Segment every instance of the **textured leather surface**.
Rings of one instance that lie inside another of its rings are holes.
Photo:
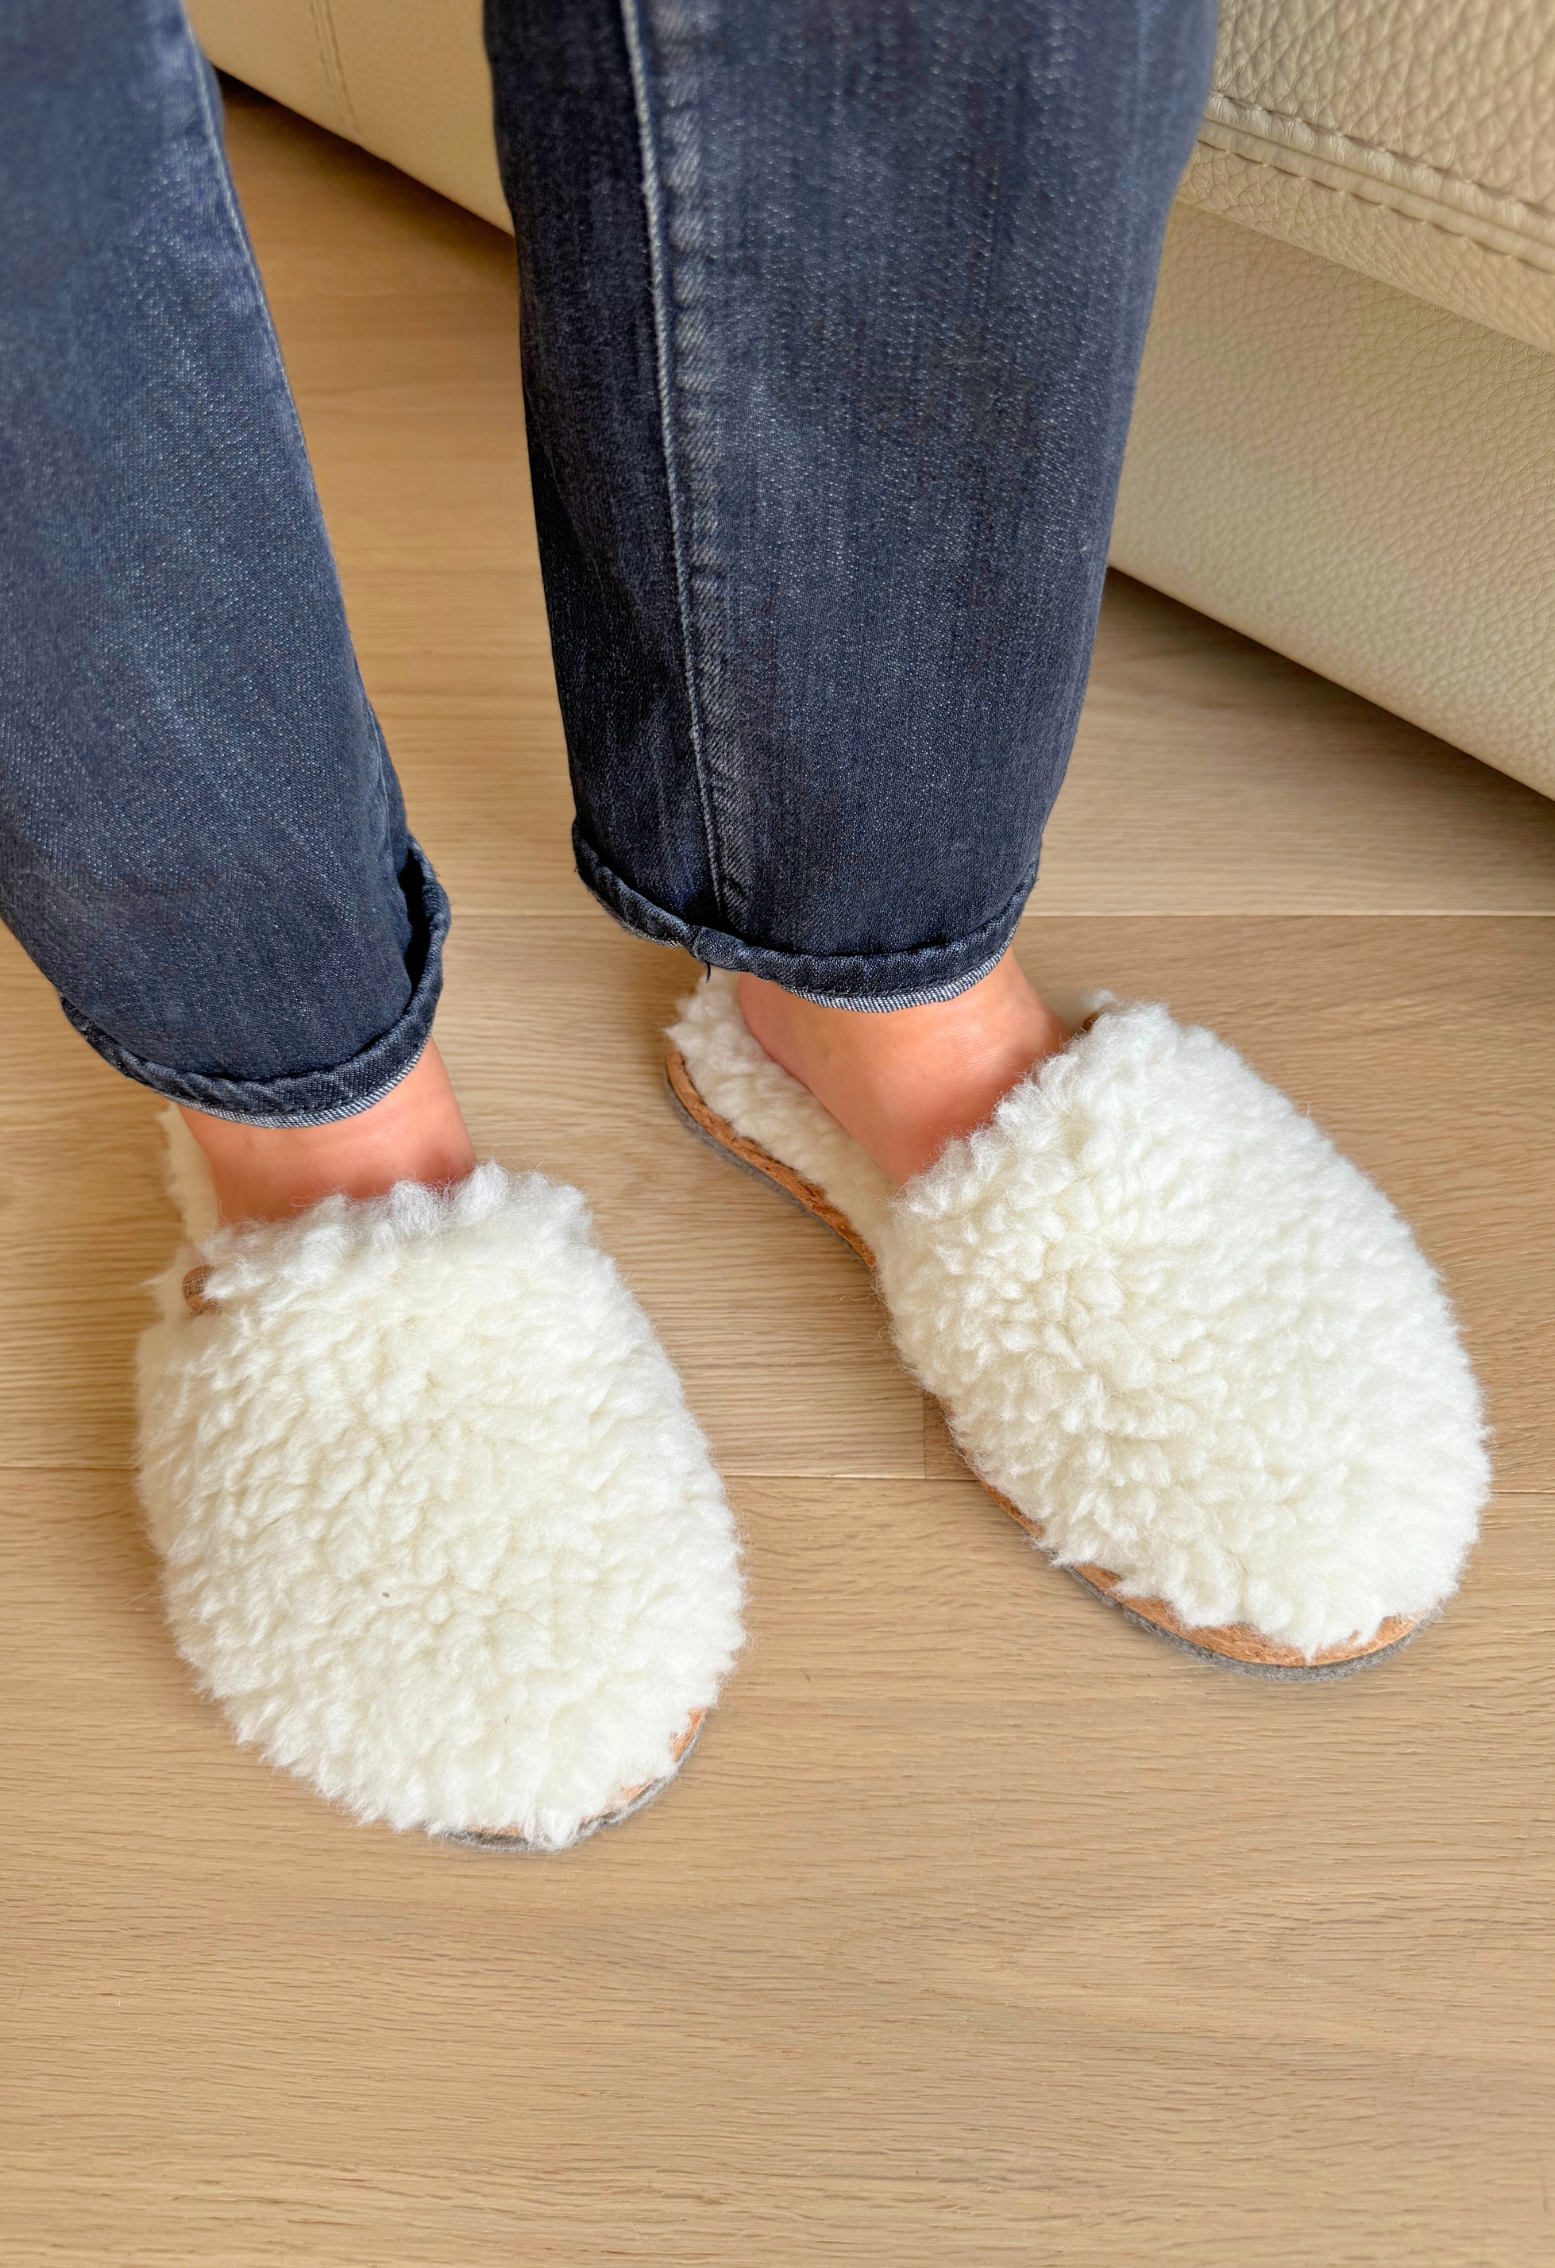
[[[1546,0],[1232,0],[1224,9],[1215,76],[1217,92],[1226,103],[1256,108],[1278,122],[1340,132],[1375,155],[1380,167],[1416,165],[1435,174],[1449,194],[1472,184],[1487,194],[1555,206],[1555,13]]]
[[[1173,215],[1131,433],[1111,551],[1115,564],[1555,795],[1555,358],[1336,264],[1189,208]]]
[[[1248,0],[1231,0],[1223,12],[1214,88],[1183,193],[1189,201],[1540,345],[1555,347],[1555,7],[1550,0]]]

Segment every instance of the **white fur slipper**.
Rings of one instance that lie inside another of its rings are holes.
[[[1489,1484],[1478,1392],[1438,1281],[1390,1204],[1298,1110],[1206,1029],[1180,1027],[1161,1006],[1113,1002],[1000,1103],[991,1121],[898,1191],[812,1095],[764,1054],[743,1023],[734,979],[717,972],[682,1006],[667,1043],[671,1094],[699,1132],[828,1222],[872,1268],[906,1365],[944,1408],[959,1446],[992,1494],[1056,1561],[1137,1620],[1199,1654],[1275,1677],[1336,1676],[1400,1647],[1455,1589]]]
[[[166,1112],[174,1188],[190,1243],[155,1285],[161,1319],[141,1339],[139,1482],[177,1645],[245,1740],[363,1819],[506,1847],[560,1848],[646,1802],[673,1775],[741,1644],[738,1539],[706,1446],[646,1318],[593,1238],[579,1192],[487,1162],[446,1195],[407,1183],[375,1202],[328,1199],[292,1223],[219,1229],[203,1159],[175,1111]]]

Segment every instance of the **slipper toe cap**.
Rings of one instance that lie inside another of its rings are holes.
[[[1186,1626],[1242,1625],[1307,1655],[1431,1613],[1456,1586],[1489,1484],[1479,1393],[1440,1285],[1393,1206],[1297,1109],[1208,1031],[1179,1026],[1160,1006],[1115,1006],[1004,1101],[992,1121],[900,1192],[878,1246],[882,1285],[905,1358],[946,1406],[955,1433],[980,1474],[1035,1525],[1055,1558],[1117,1575],[1119,1596],[1163,1600]]]
[[[673,1369],[609,1258],[594,1244],[579,1193],[487,1164],[447,1196],[407,1185],[368,1205],[333,1198],[293,1225],[220,1232],[201,1247],[203,1313],[191,1314],[179,1294],[189,1254],[160,1283],[161,1318],[141,1342],[141,1490],[177,1642],[240,1735],[360,1817],[440,1834],[510,1832],[539,1847],[562,1848],[629,1791],[671,1773],[693,1720],[712,1703],[741,1641],[739,1546],[724,1495]]]

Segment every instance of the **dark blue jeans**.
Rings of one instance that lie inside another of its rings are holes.
[[[1115,488],[1166,214],[1208,83],[1213,0],[487,0],[498,136],[519,242],[525,399],[541,550],[585,882],[630,930],[815,997],[869,1009],[954,995],[1000,958],[1034,879],[1043,826],[1064,770],[1088,667]],[[221,148],[214,93],[174,0],[8,0],[0,44],[0,914],[59,990],[72,1022],[113,1065],[165,1095],[232,1119],[311,1124],[363,1109],[412,1067],[431,1028],[448,906],[416,843],[355,663],[301,437]]]

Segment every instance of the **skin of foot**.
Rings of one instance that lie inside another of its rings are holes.
[[[208,1160],[222,1222],[277,1221],[291,1218],[333,1193],[364,1199],[384,1195],[400,1180],[446,1185],[466,1178],[476,1164],[473,1146],[444,1064],[434,1044],[429,1044],[411,1072],[375,1104],[348,1118],[313,1127],[273,1128],[226,1121],[180,1106],[184,1119]]]
[[[901,1183],[927,1168],[950,1141],[985,1123],[998,1101],[1040,1061],[1064,1047],[1070,1035],[1061,1021],[1032,988],[1009,952],[987,976],[952,1000],[878,1013],[819,1006],[751,975],[740,977],[740,1004],[747,1026],[765,1052],[802,1083],[893,1180]]]

